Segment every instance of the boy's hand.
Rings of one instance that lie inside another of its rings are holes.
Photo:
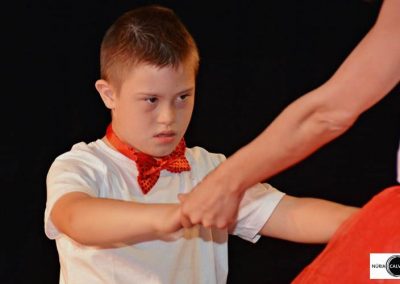
[[[181,209],[181,223],[183,227],[188,228],[194,225],[200,224],[206,227],[215,227],[221,229],[226,228],[233,223],[236,219],[239,204],[242,198],[242,194],[230,190],[225,184],[206,177],[206,178],[195,187],[192,192],[185,194],[180,194],[179,199],[182,204]]]

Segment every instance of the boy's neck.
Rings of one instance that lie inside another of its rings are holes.
[[[105,135],[101,140],[109,147],[115,151],[120,152],[117,148],[113,146],[107,138]],[[158,157],[156,157],[149,155],[145,153],[142,153],[147,155],[158,161],[159,160],[163,159],[162,158]],[[139,153],[141,151],[139,151],[135,149],[135,151]]]

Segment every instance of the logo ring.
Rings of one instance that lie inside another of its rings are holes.
[[[389,274],[395,277],[399,277],[400,275],[400,255],[394,255],[390,257],[389,257],[386,263],[386,269]],[[396,267],[391,267],[391,265],[396,265]]]

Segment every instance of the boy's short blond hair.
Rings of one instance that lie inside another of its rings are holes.
[[[161,67],[171,66],[178,67],[180,63],[189,62],[193,64],[194,70],[197,74],[199,63],[199,56],[197,47],[195,41],[181,21],[171,9],[155,5],[151,5],[134,9],[125,13],[116,20],[106,32],[101,44],[100,55],[100,64],[101,78],[119,86],[124,78],[125,72],[138,64],[143,63]]]

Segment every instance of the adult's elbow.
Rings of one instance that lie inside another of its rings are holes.
[[[331,137],[335,137],[339,136],[348,130],[355,122],[358,118],[358,114],[346,110],[341,111],[327,112],[323,111],[317,112],[314,118],[315,123],[317,127],[323,134]]]

